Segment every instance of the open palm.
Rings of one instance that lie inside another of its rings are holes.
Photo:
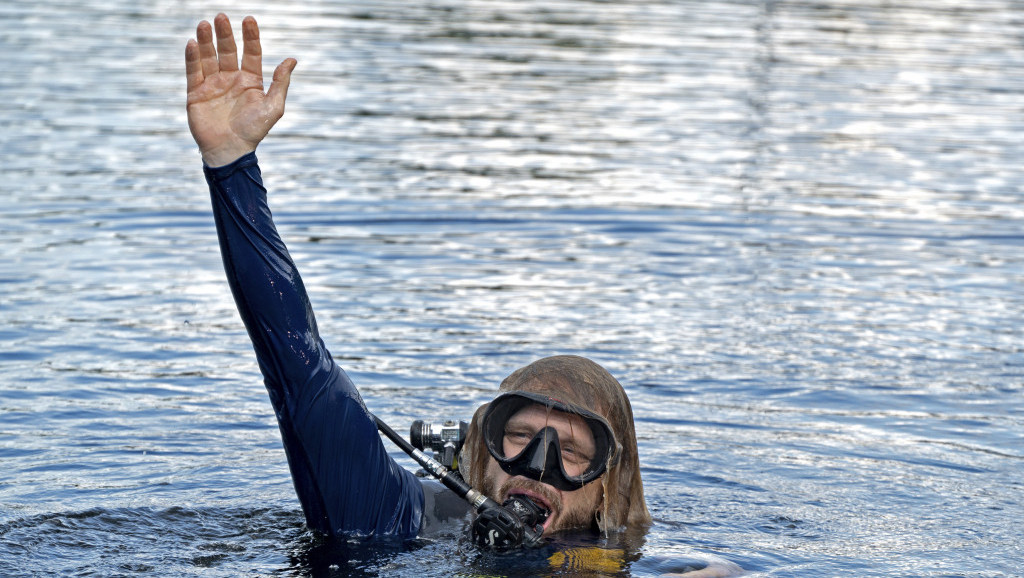
[[[275,70],[270,88],[267,92],[263,92],[262,55],[257,23],[251,16],[243,20],[243,55],[239,69],[237,49],[228,17],[219,13],[214,21],[217,39],[215,48],[211,24],[203,20],[197,27],[197,40],[190,40],[186,47],[187,109],[189,127],[207,165],[220,166],[229,163],[247,153],[253,151],[283,114],[290,76],[296,64],[295,59],[286,59]]]

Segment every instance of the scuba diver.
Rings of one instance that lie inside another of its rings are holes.
[[[465,432],[456,478],[460,486],[427,482],[391,459],[378,432],[379,421],[367,409],[353,383],[327,350],[321,339],[305,287],[272,219],[254,149],[282,116],[295,59],[286,59],[275,69],[270,87],[264,93],[259,29],[251,16],[243,21],[243,52],[240,65],[228,16],[218,13],[213,26],[204,20],[186,47],[187,111],[189,128],[202,154],[225,271],[233,297],[251,340],[278,422],[292,478],[309,528],[324,535],[411,539],[463,519],[475,508],[474,539],[482,545],[501,546],[501,532],[515,525],[528,544],[562,530],[589,529],[604,531],[650,524],[651,517],[645,504],[631,406],[620,383],[598,364],[579,356],[558,356],[542,359],[512,373],[501,383],[499,396],[476,411]]]

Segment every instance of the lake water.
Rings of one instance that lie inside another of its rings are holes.
[[[87,0],[0,4],[0,152],[0,576],[273,575],[465,576],[564,572],[524,554],[495,562],[457,536],[409,545],[326,544],[305,532],[269,402],[224,279],[200,160],[184,121],[183,52],[197,22],[224,9],[238,28],[245,13],[258,16],[268,73],[285,56],[298,58],[286,115],[259,152],[276,219],[307,282],[325,339],[376,413],[401,431],[414,419],[468,418],[511,370],[546,354],[571,353],[592,357],[621,379],[633,401],[646,490],[655,523],[645,534],[624,539],[627,563],[605,574],[652,576],[679,568],[679,560],[717,555],[761,576],[1020,576],[1024,503],[1024,5],[1017,1],[622,1],[238,2]]]

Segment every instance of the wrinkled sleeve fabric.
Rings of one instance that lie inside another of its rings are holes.
[[[353,383],[332,358],[320,338],[311,305],[298,272],[275,227],[255,154],[251,153],[224,167],[204,167],[212,198],[213,211],[225,270],[236,305],[252,342],[279,425],[293,481],[309,527],[327,535],[415,538],[421,523],[424,496],[419,478],[395,462],[387,453],[373,421]]]

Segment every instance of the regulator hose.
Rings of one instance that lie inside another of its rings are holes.
[[[472,526],[473,541],[482,547],[501,552],[514,550],[524,547],[534,547],[542,544],[543,523],[551,513],[524,495],[513,495],[501,505],[471,487],[457,474],[416,448],[376,416],[372,416],[379,430],[427,471],[444,485],[469,503],[478,512]]]

